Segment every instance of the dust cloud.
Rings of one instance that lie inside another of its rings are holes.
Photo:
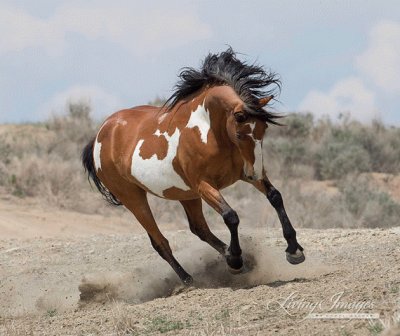
[[[322,264],[317,258],[308,259],[301,265],[290,265],[285,258],[285,246],[271,246],[260,238],[242,235],[241,242],[245,267],[243,273],[235,275],[230,273],[223,257],[203,242],[194,239],[188,246],[178,249],[175,254],[180,263],[194,278],[193,288],[205,289],[210,288],[223,288],[227,287],[232,289],[249,288],[261,285],[278,286],[282,282],[293,280],[304,281],[325,273],[331,272],[333,268]],[[129,273],[119,273],[113,272],[97,274],[89,274],[84,277],[79,287],[81,303],[92,302],[102,302],[110,300],[120,300],[132,303],[141,303],[158,298],[167,297],[186,290],[175,273],[171,270],[165,274],[165,267],[160,267],[160,263],[165,262],[161,258],[147,262],[141,267],[136,269]]]

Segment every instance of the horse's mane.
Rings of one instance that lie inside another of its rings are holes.
[[[247,112],[256,117],[272,124],[280,124],[275,120],[282,117],[265,110],[259,104],[259,99],[268,96],[275,94],[275,91],[280,91],[280,81],[278,76],[272,72],[266,72],[263,67],[255,64],[249,64],[239,60],[231,47],[226,50],[218,54],[208,54],[204,60],[199,70],[189,67],[183,68],[179,75],[179,80],[175,87],[175,91],[167,100],[165,104],[169,110],[176,106],[179,101],[191,95],[205,86],[226,85],[230,85],[244,102],[246,104]]]

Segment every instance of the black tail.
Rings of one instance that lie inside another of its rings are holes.
[[[83,166],[88,175],[88,180],[92,179],[95,185],[99,191],[104,197],[109,204],[118,206],[123,204],[103,185],[103,184],[97,176],[93,158],[93,150],[95,138],[89,142],[85,147],[82,152],[82,156],[81,157]]]

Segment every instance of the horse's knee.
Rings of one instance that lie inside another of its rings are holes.
[[[229,209],[229,210],[223,213],[222,216],[226,225],[230,228],[237,228],[239,224],[239,218],[237,214],[233,209]]]

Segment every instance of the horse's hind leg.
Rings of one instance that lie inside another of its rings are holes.
[[[192,277],[187,273],[174,257],[168,241],[161,233],[155,221],[147,200],[146,192],[141,189],[137,188],[134,194],[132,193],[127,197],[118,197],[123,204],[132,212],[140,223],[145,229],[150,237],[151,243],[154,248],[159,254],[159,255],[169,263],[185,285],[190,285],[193,281]]]
[[[204,217],[202,209],[202,202],[200,198],[199,199],[180,201],[183,206],[187,216],[191,232],[198,236],[202,240],[206,242],[215,249],[221,254],[225,256],[227,251],[228,246],[214,235],[210,230]]]

